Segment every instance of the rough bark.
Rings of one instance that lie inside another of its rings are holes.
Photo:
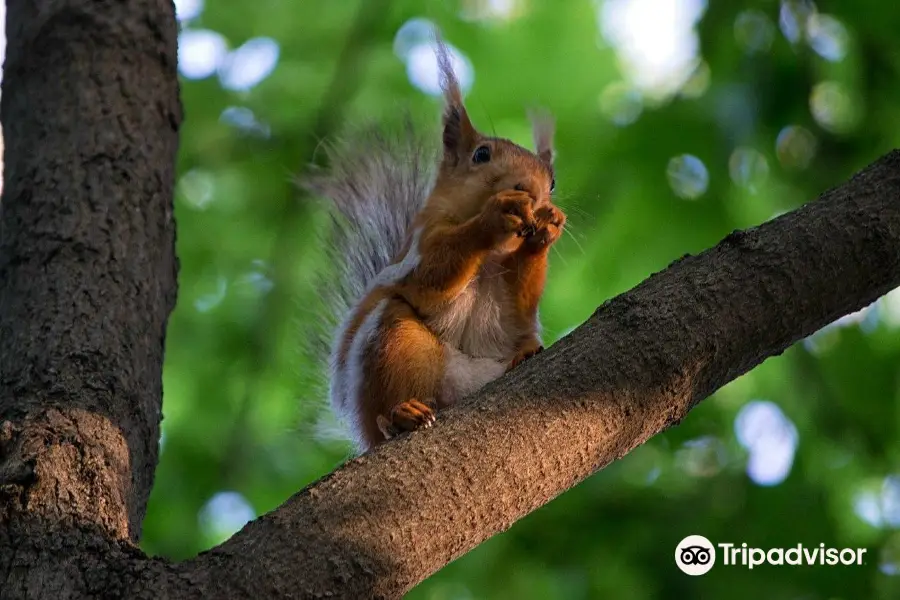
[[[752,230],[734,233],[702,255],[685,257],[632,290],[602,305],[584,326],[460,406],[443,413],[436,428],[399,439],[349,463],[301,492],[214,550],[179,564],[144,556],[135,546],[156,460],[164,329],[175,295],[174,225],[172,219],[173,166],[180,115],[175,74],[175,26],[171,3],[163,1],[12,0],[8,14],[9,46],[1,111],[6,137],[6,183],[0,211],[0,596],[4,598],[200,598],[397,597],[422,579],[683,417],[701,398],[839,316],[861,308],[900,283],[900,152],[894,152],[817,201]]]
[[[40,596],[65,597],[73,578],[85,581],[78,557],[58,552],[72,540],[87,540],[70,531],[89,531],[103,541],[137,541],[156,466],[161,402],[161,373],[166,322],[176,297],[176,269],[172,199],[180,110],[176,69],[176,33],[172,2],[165,0],[90,1],[86,0],[8,0],[6,28],[8,44],[0,109],[5,138],[5,182],[0,210],[0,589],[4,598],[31,590],[39,577],[47,578]]]

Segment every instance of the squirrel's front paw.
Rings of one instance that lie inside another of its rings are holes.
[[[433,400],[419,401],[414,398],[396,405],[392,408],[389,419],[381,415],[377,416],[377,424],[382,433],[388,440],[402,433],[429,427],[435,422],[435,414],[432,408],[434,404]]]
[[[540,250],[547,247],[560,238],[566,221],[566,215],[557,207],[551,204],[539,208],[534,214],[536,225],[533,231],[527,234],[525,240],[526,247],[533,250]]]
[[[483,222],[491,239],[492,243],[502,243],[514,235],[522,235],[536,227],[535,215],[533,210],[534,200],[527,192],[516,190],[504,190],[491,197],[482,215]]]

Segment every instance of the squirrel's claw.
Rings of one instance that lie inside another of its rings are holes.
[[[415,399],[411,399],[393,406],[389,419],[382,415],[378,415],[377,422],[379,429],[388,440],[402,433],[431,427],[437,420],[433,409],[434,401],[430,399],[423,402]]]
[[[545,248],[556,241],[561,235],[566,221],[566,217],[558,207],[551,205],[540,207],[535,213],[536,224],[525,237],[525,243],[527,247],[533,250],[537,250]]]
[[[516,234],[520,237],[524,237],[526,238],[534,236],[537,232],[537,227],[533,224],[527,224]]]

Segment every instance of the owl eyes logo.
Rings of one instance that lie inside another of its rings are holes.
[[[690,546],[683,549],[681,553],[681,562],[686,565],[705,565],[711,560],[711,549],[700,546]]]
[[[705,574],[712,568],[715,563],[715,550],[713,545],[707,538],[697,535],[692,535],[683,539],[676,548],[675,555],[675,561],[680,570],[689,575],[695,576]]]

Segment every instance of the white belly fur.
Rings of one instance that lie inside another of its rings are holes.
[[[495,263],[487,263],[469,285],[439,313],[428,319],[428,325],[440,338],[445,348],[445,371],[441,404],[449,405],[478,390],[504,373],[515,351],[515,341],[519,334],[511,313],[513,304],[509,298],[501,267]]]

